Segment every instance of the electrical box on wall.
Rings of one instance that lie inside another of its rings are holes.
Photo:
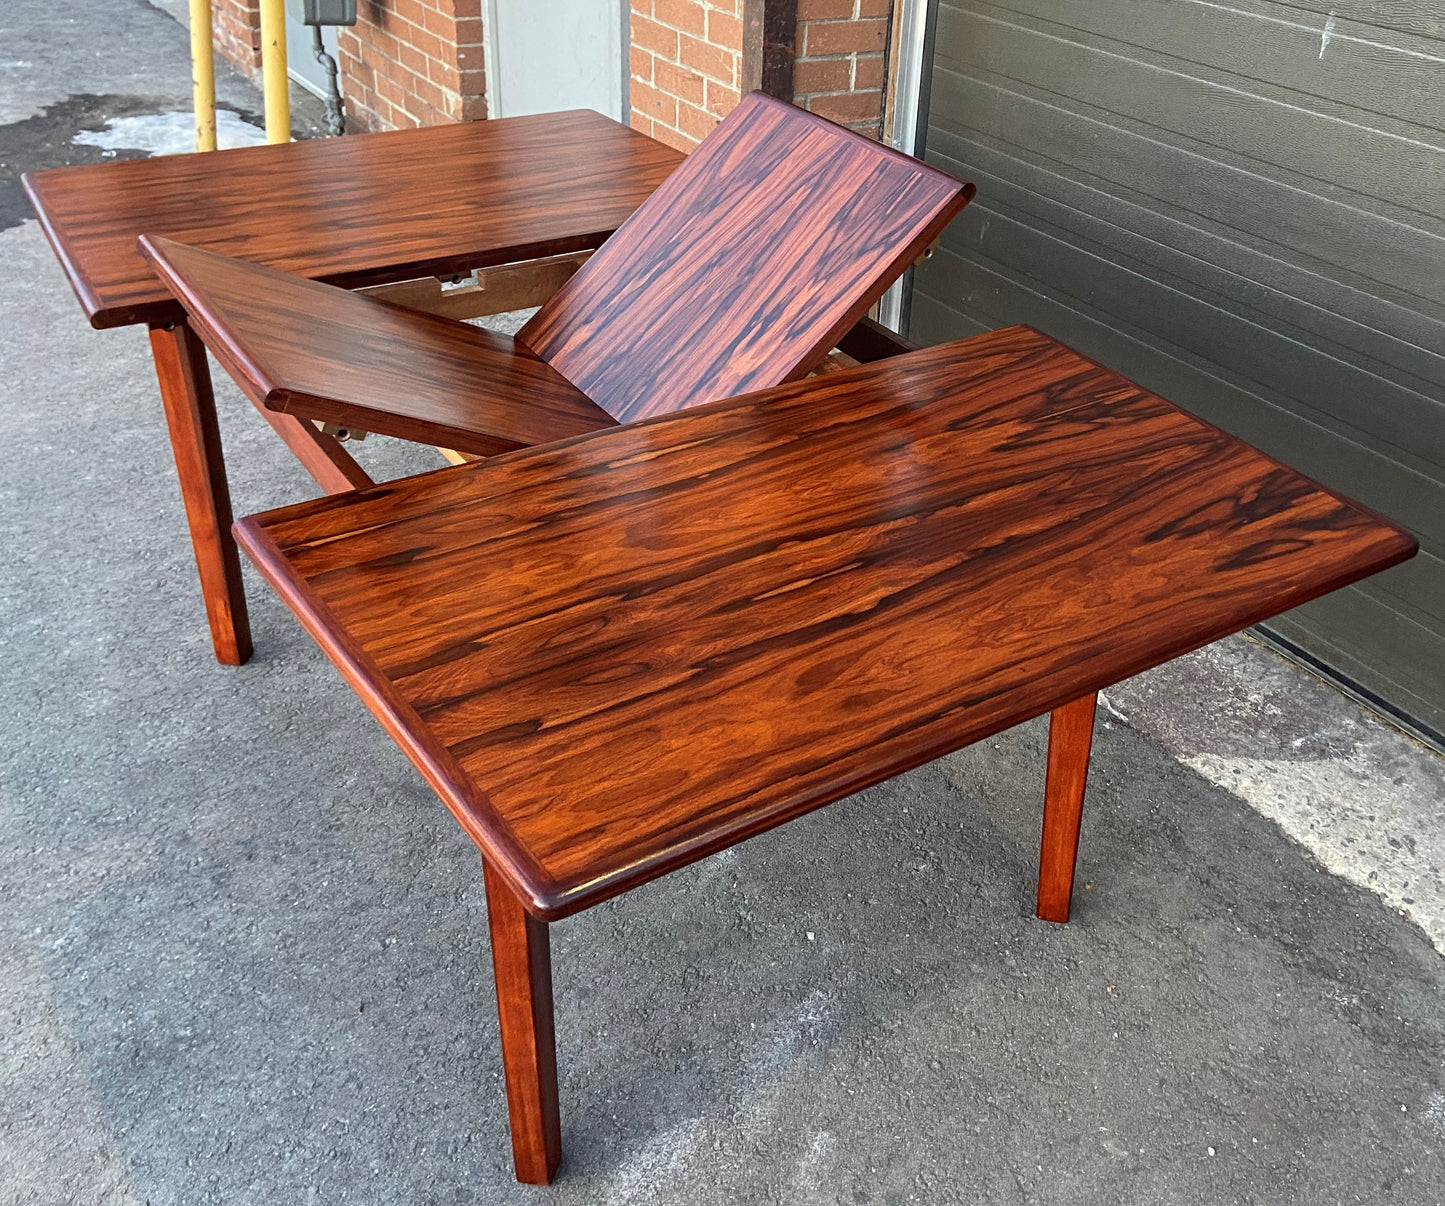
[[[310,26],[321,26],[354,25],[357,20],[357,0],[287,0],[292,16],[304,24]]]

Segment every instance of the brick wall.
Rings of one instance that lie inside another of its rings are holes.
[[[338,57],[349,125],[353,128],[380,130],[438,124],[486,117],[482,0],[360,0],[357,25],[337,30]]]
[[[776,0],[631,0],[631,125],[641,131],[686,151],[692,148],[739,99],[743,78],[759,79],[758,64],[744,64],[744,22],[771,23],[765,12]],[[876,138],[880,137],[885,105],[886,60],[892,0],[796,0],[792,98],[799,106]],[[789,9],[782,9],[786,31],[794,30]]]
[[[683,151],[692,149],[740,99],[742,41],[742,0],[631,0],[630,20],[631,36],[630,62],[631,126]]]
[[[213,0],[212,7],[213,37],[216,50],[252,78],[259,74],[261,63],[259,21],[259,0]]]
[[[875,138],[880,137],[885,99],[884,92],[891,0],[799,0],[794,73],[794,104]]]
[[[486,117],[482,0],[359,0],[357,25],[324,31],[338,61],[349,129],[382,130]],[[213,0],[213,26],[217,49],[250,76],[258,76],[261,63],[258,0]]]
[[[385,129],[480,118],[486,116],[482,0],[360,0],[358,25],[337,31],[337,52],[351,128]],[[776,0],[630,0],[630,123],[636,128],[684,151],[693,148],[737,102],[749,68],[744,62],[744,23]],[[892,0],[796,0],[796,59],[793,65],[793,99],[799,106],[878,138],[885,104],[886,51]],[[258,0],[214,0],[217,48],[250,75],[260,64]],[[793,29],[789,8],[782,8],[787,29]]]

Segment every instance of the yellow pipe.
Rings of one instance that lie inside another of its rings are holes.
[[[197,151],[216,150],[216,120],[212,20],[210,0],[190,0],[189,7],[191,48],[193,75],[193,102]]]
[[[291,141],[284,0],[260,0],[260,29],[262,45],[263,88],[267,143],[282,143]]]

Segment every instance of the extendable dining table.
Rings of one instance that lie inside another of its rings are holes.
[[[599,114],[584,110],[374,134],[51,169],[25,176],[25,190],[93,328],[147,325],[216,657],[224,664],[241,665],[251,654],[251,637],[232,524],[231,506],[206,352],[181,307],[139,252],[139,235],[169,236],[187,244],[348,288],[377,287],[400,281],[399,301],[439,306],[437,280],[539,260],[541,295],[513,299],[537,305],[565,279],[568,257],[595,249],[651,194],[683,159],[680,153]],[[304,420],[262,409],[262,413],[325,490],[347,491],[372,480],[338,441]]]
[[[284,409],[258,408],[330,495],[242,520],[234,529],[205,349],[182,308],[139,252],[138,237],[202,309],[201,283],[273,280],[269,268],[446,312],[439,279],[477,273],[473,291],[530,273],[508,300],[552,290],[665,181],[680,155],[597,114],[581,112],[41,172],[25,180],[38,215],[94,327],[147,324],[218,660],[240,665],[252,650],[236,539],[477,844],[483,861],[516,1176],[550,1182],[561,1158],[548,925],[857,791],[1038,715],[1051,715],[1036,911],[1046,921],[1068,920],[1097,693],[1115,682],[1413,556],[1411,535],[1039,332],[1019,326],[920,351],[864,320],[842,344],[870,363],[389,483],[374,483],[332,436]],[[288,346],[288,319],[247,305],[263,341],[220,341],[242,379],[266,379],[245,348]],[[358,298],[325,298],[334,315],[353,315]]]
[[[549,1182],[561,1157],[548,924],[908,769],[1041,714],[1052,713],[1036,911],[1047,920],[1068,920],[1097,690],[1413,555],[1409,534],[1036,331],[1015,327],[465,466],[283,508],[238,523],[241,544],[482,851],[516,1172],[521,1181]]]

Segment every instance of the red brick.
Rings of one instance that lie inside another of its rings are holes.
[[[807,106],[809,111],[834,121],[842,123],[865,121],[877,121],[881,112],[882,96],[880,91],[842,93],[809,97]]]
[[[442,87],[449,87],[454,90],[458,90],[461,74],[454,57],[445,59],[427,58],[426,63],[425,77]]]
[[[699,140],[690,137],[668,126],[656,124],[651,136],[664,144],[686,153],[695,148]]]
[[[707,14],[707,40],[714,45],[738,51],[742,50],[742,23],[737,17],[710,9]]]
[[[741,98],[739,90],[707,80],[705,109],[718,118],[725,117],[739,102]]]
[[[679,104],[677,126],[683,133],[700,141],[704,138],[716,127],[718,119],[706,111],[687,104]]]
[[[706,13],[701,0],[653,0],[653,16],[655,20],[690,34],[703,35],[706,27]]]
[[[455,23],[454,19],[431,8],[424,8],[424,19],[419,23],[432,34],[451,43],[455,37]]]
[[[843,57],[828,59],[798,59],[794,69],[794,88],[796,94],[801,95],[822,92],[838,92],[847,90],[851,84],[850,58]]]
[[[447,109],[448,98],[443,90],[429,80],[417,77],[409,81],[408,91],[424,103],[440,111]]]
[[[681,100],[700,106],[704,103],[705,91],[704,79],[693,70],[658,59],[655,63],[654,83],[657,88]]]
[[[398,48],[398,60],[407,70],[425,77],[430,59],[408,43],[401,43]]]
[[[677,120],[677,103],[676,98],[649,85],[638,83],[634,83],[630,90],[632,105],[653,119],[674,126]]]
[[[653,129],[653,123],[651,118],[638,109],[633,108],[630,113],[629,124],[631,128],[651,137]]]
[[[471,17],[455,21],[455,44],[459,46],[482,46],[484,39],[484,32],[482,20],[478,17]]]
[[[882,54],[876,55],[856,55],[853,82],[853,88],[858,90],[883,87],[885,76],[885,61]]]
[[[858,16],[863,18],[874,17],[888,17],[893,9],[893,0],[859,0]]]
[[[386,11],[388,25],[392,19],[405,21],[415,25],[421,26],[425,24],[428,8],[418,0],[390,0]]]
[[[680,35],[679,40],[678,61],[721,83],[735,86],[737,55],[687,35]]]
[[[650,53],[638,47],[632,46],[629,53],[629,72],[631,78],[651,83],[653,79],[653,68],[654,58]]]
[[[806,56],[870,52],[881,52],[886,46],[887,21],[870,19],[853,21],[816,22],[806,25]]]
[[[801,22],[822,19],[851,19],[854,14],[854,0],[798,0],[797,11],[797,19]]]
[[[634,44],[651,51],[659,57],[674,61],[678,59],[679,43],[679,36],[676,31],[634,13],[631,22],[631,39]]]

